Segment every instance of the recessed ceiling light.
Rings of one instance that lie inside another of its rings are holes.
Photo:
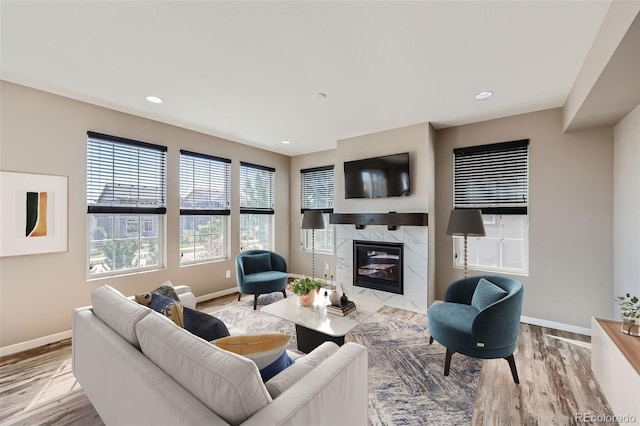
[[[148,96],[147,95],[146,100],[152,103],[158,104],[163,103],[163,99],[159,97],[155,96]]]
[[[318,92],[313,95],[313,98],[317,100],[322,100],[327,98],[327,94],[326,93]]]
[[[475,95],[475,99],[478,100],[482,100],[490,98],[493,94],[493,92],[491,91],[482,91]]]
[[[284,140],[280,142],[283,144],[288,144],[292,143],[288,140]]]

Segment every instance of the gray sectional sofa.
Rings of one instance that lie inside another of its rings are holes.
[[[256,366],[250,359],[221,349],[179,327],[162,315],[133,301],[109,286],[102,286],[93,293],[92,306],[76,309],[73,314],[72,350],[74,375],[106,425],[363,425],[367,425],[367,349],[351,342],[339,347],[328,341],[309,354],[297,358],[295,363],[264,384]],[[175,287],[179,297],[188,306],[196,303],[188,287]]]

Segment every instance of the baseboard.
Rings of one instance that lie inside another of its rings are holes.
[[[556,329],[569,332],[590,336],[591,336],[591,329],[589,328],[580,327],[567,324],[534,318],[531,317],[521,316],[521,322],[538,326]]]
[[[50,335],[24,342],[4,347],[0,347],[0,357],[10,355],[27,350],[32,349],[49,344],[58,342],[65,339],[71,338],[72,334],[71,330],[65,331]]]
[[[207,294],[200,296],[195,297],[197,303],[205,302],[206,301],[238,292],[238,288],[236,287],[232,287],[234,288],[231,288],[212,293]]]

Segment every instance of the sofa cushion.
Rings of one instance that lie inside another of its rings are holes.
[[[184,327],[183,311],[183,307],[180,302],[168,297],[164,296],[161,294],[150,292],[152,293],[146,293],[135,295],[136,302],[149,307],[155,311],[160,313],[172,320],[177,326]]]
[[[310,353],[296,359],[294,364],[284,370],[266,382],[265,385],[271,396],[274,399],[305,376],[323,362],[335,353],[340,348],[335,342],[324,342]]]
[[[231,336],[219,339],[214,342],[216,346],[246,357],[254,361],[260,371],[263,381],[267,381],[272,377],[295,362],[286,354],[286,347],[290,338],[287,334],[279,333],[269,333],[267,334],[248,334],[236,336]]]
[[[199,400],[230,424],[236,425],[243,422],[272,401],[262,381],[256,365],[250,360],[231,352],[225,351],[173,324],[155,312],[151,312],[148,316],[137,324],[136,331],[143,353],[153,362]]]
[[[95,315],[99,318],[112,329],[136,348],[140,348],[135,329],[136,323],[148,314],[151,310],[125,297],[122,293],[110,286],[105,285],[95,290],[92,294],[92,309]]]
[[[483,278],[481,278],[478,283],[472,297],[471,305],[479,311],[505,297],[508,294],[503,289]]]
[[[207,341],[211,341],[231,335],[225,324],[219,319],[209,314],[185,307],[183,307],[183,312],[184,328],[193,334]]]
[[[260,253],[262,254],[247,255],[242,257],[243,263],[244,273],[248,275],[260,272],[270,271],[272,270],[271,259],[270,253]]]

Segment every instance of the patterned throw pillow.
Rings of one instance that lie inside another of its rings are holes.
[[[135,295],[136,302],[146,306],[166,316],[170,319],[177,325],[180,327],[184,327],[183,314],[183,307],[181,303],[173,299],[160,294],[151,292],[152,293],[146,293]]]
[[[173,287],[169,284],[164,284],[154,290],[150,292],[153,293],[159,294],[172,299],[179,302],[180,300],[178,296]]]
[[[220,348],[243,356],[252,360],[257,366],[264,382],[268,381],[272,377],[279,373],[294,362],[286,352],[286,347],[290,338],[288,335],[280,333],[269,333],[271,334],[228,336],[217,340],[213,343]]]

